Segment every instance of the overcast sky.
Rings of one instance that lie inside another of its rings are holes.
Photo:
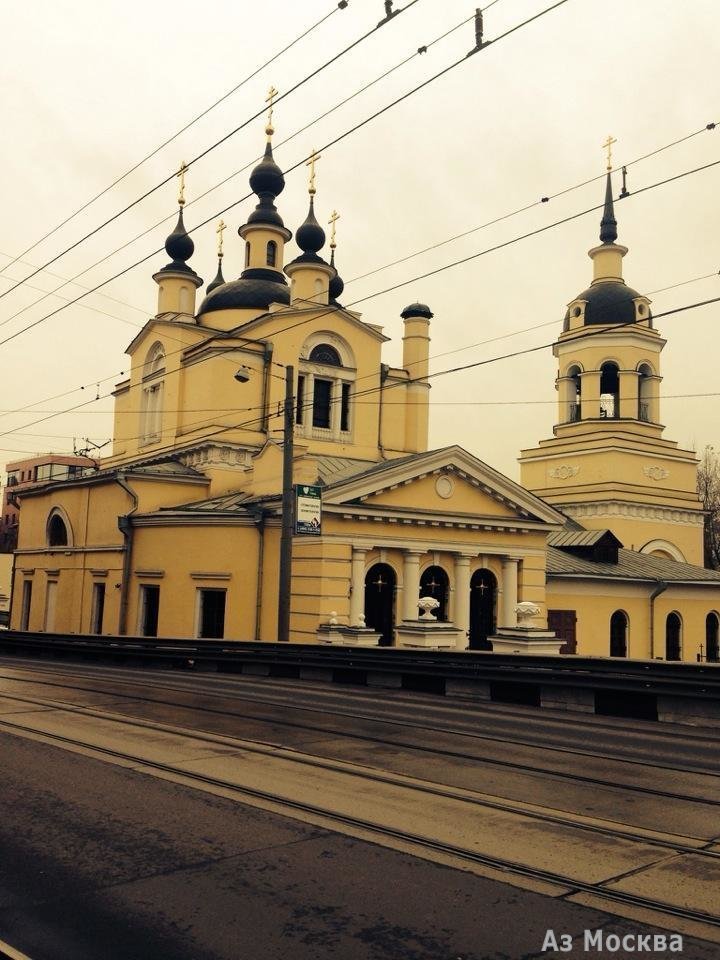
[[[565,307],[592,279],[587,250],[598,242],[599,213],[584,216],[425,279],[415,277],[601,203],[604,189],[600,179],[541,204],[537,201],[604,174],[604,138],[615,136],[614,159],[618,167],[690,134],[704,132],[628,168],[630,193],[720,158],[720,130],[702,130],[720,119],[720,8],[715,0],[570,0],[559,8],[499,41],[325,152],[317,168],[317,212],[322,219],[339,210],[337,263],[346,281],[345,304],[410,280],[408,285],[357,305],[368,321],[381,324],[390,338],[384,360],[401,363],[402,307],[417,299],[432,306],[432,370],[437,371],[549,343],[559,334]],[[9,261],[123,173],[334,7],[332,0],[278,0],[273,3],[112,0],[39,0],[5,10],[0,78],[3,94],[3,150],[0,156],[0,291],[53,257],[260,109],[270,83],[283,92],[382,19],[383,0],[353,0],[96,203],[8,269]],[[16,459],[26,453],[72,450],[73,436],[101,443],[112,435],[111,399],[102,399],[78,411],[35,422],[68,407],[107,393],[128,362],[123,349],[156,308],[156,286],[150,277],[168,258],[159,254],[103,289],[2,346],[0,461]],[[473,13],[468,0],[422,0],[275,107],[276,158],[284,169],[462,56],[475,43],[471,22],[284,145],[282,140]],[[654,313],[720,295],[720,170],[718,166],[621,201],[616,208],[627,283],[652,298]],[[550,435],[556,418],[554,358],[547,348],[433,381],[430,446],[458,443],[516,480],[518,451]],[[62,304],[56,295],[31,306],[46,291],[86,270],[79,282],[91,287],[162,246],[175,214],[176,184],[172,182],[0,301],[0,340]],[[663,355],[665,437],[697,450],[720,443],[720,379],[718,375],[720,304],[662,319],[656,324],[668,342]],[[254,161],[263,148],[263,120],[256,120],[192,168],[187,180],[188,201]],[[549,5],[552,0],[496,0],[485,12],[485,37],[491,40]],[[185,209],[188,228],[248,194],[248,169]],[[294,231],[307,212],[306,170],[290,173],[277,206]],[[242,269],[241,243],[236,231],[254,205],[248,199],[227,213],[225,277],[234,279]],[[194,267],[209,283],[216,269],[214,223],[195,232]],[[474,228],[470,235],[354,282],[350,280]],[[171,218],[96,267],[91,266],[165,217]],[[67,297],[83,292],[74,284],[60,291]],[[710,274],[708,279],[656,291]],[[36,404],[23,414],[4,412]]]

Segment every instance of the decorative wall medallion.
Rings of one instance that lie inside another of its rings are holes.
[[[565,480],[576,476],[580,471],[580,466],[563,465],[555,467],[549,469],[549,476],[556,479]]]
[[[435,486],[436,492],[442,499],[449,499],[452,495],[454,491],[454,482],[450,476],[442,475],[436,479]]]
[[[642,468],[645,476],[653,480],[658,481],[668,478],[670,474],[668,470],[659,466],[647,466]]]

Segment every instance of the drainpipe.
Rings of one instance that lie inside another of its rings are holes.
[[[383,438],[382,428],[383,408],[383,387],[388,376],[390,367],[386,364],[381,364],[379,389],[378,410],[378,434],[377,445],[383,460],[387,459],[382,442]]]
[[[668,588],[668,584],[664,581],[658,580],[655,588],[650,595],[650,658],[655,659],[655,611],[654,607],[656,598]]]
[[[265,520],[264,511],[260,511],[256,518],[256,527],[259,539],[258,550],[256,591],[256,608],[254,637],[255,643],[260,641],[261,614],[262,606],[263,584],[264,552]]]
[[[262,429],[269,438],[269,397],[271,373],[271,368],[273,353],[273,343],[265,343],[264,359],[263,397],[262,402]]]
[[[124,538],[123,553],[123,565],[121,585],[119,617],[118,626],[118,634],[123,637],[127,632],[127,620],[132,559],[133,537],[132,515],[138,509],[138,498],[134,490],[128,485],[124,474],[119,474],[115,477],[116,481],[129,496],[132,502],[132,508],[129,513],[118,517],[118,527]]]

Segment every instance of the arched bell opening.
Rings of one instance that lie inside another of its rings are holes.
[[[607,362],[601,366],[600,385],[600,418],[617,418],[619,415],[619,384],[620,380],[619,375],[619,368],[617,364],[613,362]]]

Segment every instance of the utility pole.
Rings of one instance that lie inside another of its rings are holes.
[[[289,634],[291,586],[292,544],[294,524],[293,478],[294,388],[294,366],[286,365],[284,409],[283,440],[282,503],[282,518],[280,548],[278,611],[277,642],[289,642]]]

